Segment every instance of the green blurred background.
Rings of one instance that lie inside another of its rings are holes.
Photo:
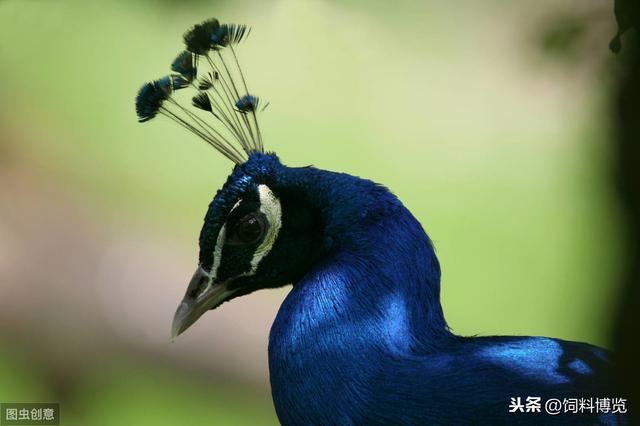
[[[459,334],[513,334],[546,335],[607,346],[617,288],[620,226],[610,182],[609,94],[612,83],[606,43],[615,26],[609,5],[594,1],[514,1],[483,0],[437,1],[293,0],[271,1],[50,1],[0,0],[0,402],[60,402],[63,425],[277,424],[268,385],[267,338],[270,324],[288,289],[254,293],[210,313],[172,344],[169,337],[170,321],[197,261],[197,239],[206,207],[231,170],[231,163],[183,130],[163,118],[138,125],[132,100],[141,83],[165,74],[181,46],[181,35],[189,26],[211,16],[252,26],[252,34],[238,51],[251,87],[271,103],[261,119],[267,145],[288,165],[313,165],[369,178],[389,186],[417,216],[435,242],[443,269],[443,304],[450,326]]]

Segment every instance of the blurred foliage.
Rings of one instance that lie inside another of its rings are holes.
[[[573,15],[566,15],[554,17],[552,22],[549,23],[547,31],[543,32],[541,40],[541,46],[546,52],[555,57],[572,60],[578,54],[577,47],[579,41],[586,31],[587,23],[585,20]]]
[[[129,361],[114,368],[96,371],[94,376],[88,378],[75,405],[81,408],[78,417],[95,426],[145,425],[156,426],[188,425],[192,426],[219,425],[278,425],[270,400],[259,399],[249,391],[227,380],[222,382],[210,377],[203,379],[178,374],[169,368],[151,368],[145,363],[134,364]]]
[[[51,395],[43,385],[40,378],[32,367],[18,357],[18,353],[12,350],[6,347],[0,347],[0,401],[5,402],[29,402],[46,401]]]
[[[589,62],[594,70],[601,70],[601,66],[608,63],[610,52],[605,47],[610,35],[613,30],[614,20],[612,12],[609,6],[598,1],[586,1],[581,3],[581,7],[573,7],[559,6],[559,10],[548,15],[542,22],[540,31],[536,33],[538,48],[551,59],[560,63],[575,65]]]
[[[179,373],[169,367],[134,359],[114,360],[105,368],[97,368],[83,377],[80,383],[75,384],[71,400],[63,400],[61,404],[61,424],[70,426],[74,425],[111,426],[134,425],[172,426],[184,424],[192,426],[227,425],[278,425],[271,402],[258,397],[250,388],[244,388],[229,380],[221,380],[214,377],[199,378],[187,373]],[[51,394],[43,384],[38,371],[10,352],[0,351],[0,402],[31,402],[60,401],[59,396]]]

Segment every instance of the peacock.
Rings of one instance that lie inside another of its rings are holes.
[[[310,167],[286,167],[275,153],[265,151],[258,117],[269,104],[250,91],[238,60],[237,47],[249,34],[249,27],[210,19],[191,27],[184,35],[185,48],[171,64],[171,74],[144,84],[136,97],[136,113],[141,123],[162,115],[199,137],[235,164],[231,173],[208,207],[199,239],[199,263],[173,319],[172,338],[184,332],[205,313],[230,300],[259,290],[293,284],[275,318],[269,335],[268,356],[273,401],[279,421],[284,425],[373,425],[377,424],[482,425],[521,424],[525,425],[625,424],[626,401],[615,389],[609,353],[592,345],[545,337],[511,336],[464,337],[453,333],[445,320],[440,301],[440,266],[432,242],[417,219],[388,188],[361,177]],[[190,105],[178,99],[189,91]]]

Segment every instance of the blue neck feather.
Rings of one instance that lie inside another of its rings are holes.
[[[348,175],[309,168],[289,168],[273,162],[277,185],[294,191],[322,214],[325,256],[295,285],[283,303],[272,327],[269,342],[270,377],[275,408],[281,423],[287,425],[310,424],[514,424],[542,424],[537,416],[514,418],[508,410],[509,398],[522,395],[549,398],[591,397],[610,393],[610,370],[606,351],[586,344],[541,337],[515,336],[461,337],[449,332],[440,303],[440,268],[431,242],[419,223],[394,195],[385,188],[370,181]],[[591,423],[622,424],[594,413],[585,417],[562,416],[545,418],[549,423],[566,425]]]
[[[271,331],[269,351],[272,387],[279,417],[295,424],[303,424],[329,414],[334,421],[336,413],[350,413],[367,399],[362,393],[364,388],[351,388],[351,384],[371,379],[379,367],[375,361],[381,359],[380,352],[388,354],[425,353],[453,338],[446,325],[439,299],[440,281],[440,268],[431,242],[419,223],[394,195],[385,188],[372,182],[344,174],[332,173],[309,168],[288,169],[284,185],[303,188],[311,203],[323,213],[327,257],[294,286],[281,307]],[[287,399],[305,397],[305,418],[295,418],[296,412],[289,409],[294,402]],[[331,398],[332,394],[350,395],[346,398]],[[335,379],[341,376],[351,378],[348,382]],[[340,407],[346,400],[351,407]]]

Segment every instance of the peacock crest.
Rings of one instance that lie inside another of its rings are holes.
[[[194,26],[184,34],[185,51],[179,53],[171,65],[171,74],[149,82],[141,87],[136,98],[136,110],[139,122],[146,122],[154,118],[159,114],[169,118],[202,139],[222,154],[237,164],[244,163],[252,152],[264,153],[264,146],[257,116],[268,104],[262,104],[261,99],[250,92],[239,62],[235,47],[248,36],[250,30],[246,25],[228,24],[220,24],[217,19],[212,18]],[[180,90],[192,90],[191,105],[184,105],[176,98],[175,93]]]

